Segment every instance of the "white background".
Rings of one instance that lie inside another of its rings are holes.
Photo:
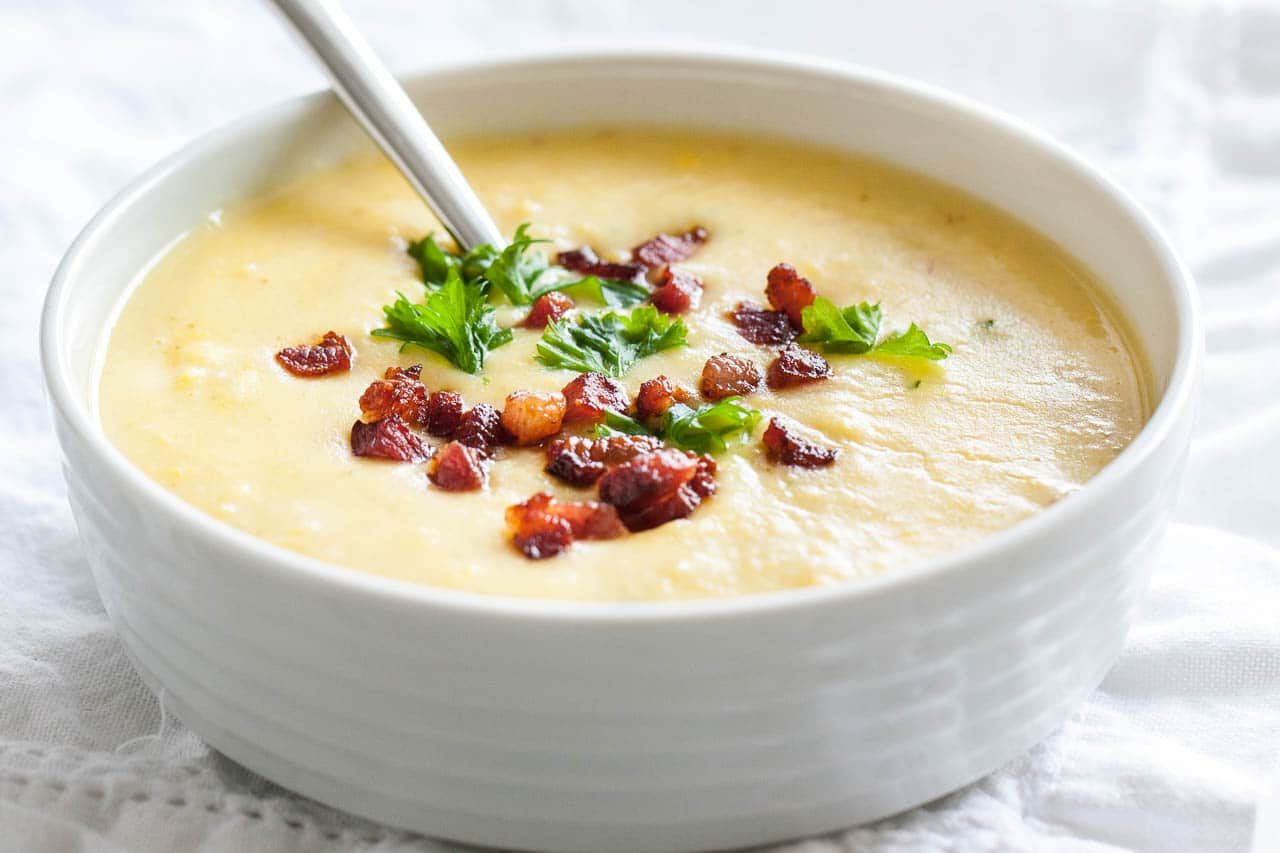
[[[568,43],[726,41],[832,56],[903,73],[985,100],[1058,135],[1103,166],[1153,210],[1198,276],[1206,310],[1209,354],[1201,419],[1174,524],[1161,549],[1151,594],[1124,656],[1095,696],[1057,733],[1014,764],[965,791],[881,825],[802,845],[805,850],[1245,850],[1280,747],[1280,415],[1280,4],[1155,3],[1124,0],[1085,2],[698,2],[693,0],[348,2],[351,11],[392,66],[407,70],[451,59]],[[46,282],[77,229],[124,181],[189,139],[246,111],[324,83],[266,9],[251,0],[178,4],[161,0],[0,0],[0,850],[430,849],[434,842],[355,820],[294,797],[211,753],[162,710],[129,669],[102,613],[69,517],[43,403],[36,357],[36,319]]]

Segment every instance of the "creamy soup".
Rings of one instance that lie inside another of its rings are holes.
[[[725,315],[744,298],[763,303],[766,273],[781,260],[791,263],[834,303],[881,302],[886,333],[915,323],[954,350],[945,361],[829,354],[831,380],[775,392],[762,387],[744,401],[765,415],[752,437],[718,455],[718,491],[687,518],[609,541],[579,541],[553,559],[529,560],[515,549],[504,527],[504,509],[544,490],[569,500],[595,497],[547,475],[539,448],[502,448],[483,491],[451,494],[430,484],[424,465],[355,458],[348,441],[362,391],[389,366],[423,364],[422,382],[498,408],[513,390],[558,391],[576,374],[543,367],[533,359],[540,332],[516,327],[514,342],[490,352],[483,375],[467,375],[433,353],[370,336],[398,291],[421,299],[421,272],[404,247],[439,226],[392,166],[373,156],[324,170],[211,217],[167,251],[127,297],[105,349],[99,399],[101,420],[111,440],[148,475],[200,510],[280,546],[357,570],[430,585],[512,596],[600,600],[662,600],[733,595],[856,580],[963,547],[1029,516],[1078,489],[1126,447],[1146,418],[1143,370],[1120,321],[1087,271],[1046,238],[968,195],[880,163],[795,144],[697,133],[624,129],[457,141],[451,150],[506,234],[527,220],[552,252],[588,245],[612,260],[652,235],[702,224],[710,239],[680,267],[703,281],[701,304],[684,316],[689,344],[642,359],[620,380],[633,396],[641,381],[662,374],[695,387],[707,357],[728,351],[766,367],[777,348],[749,344]],[[352,370],[309,380],[288,374],[273,358],[282,347],[314,341],[330,328],[346,336],[356,351]],[[774,414],[783,414],[840,456],[832,466],[808,470],[770,461],[760,435]],[[513,326],[525,312],[497,299],[499,323]]]

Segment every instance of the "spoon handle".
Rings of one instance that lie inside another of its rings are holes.
[[[335,0],[272,0],[327,69],[339,98],[413,185],[463,251],[485,242],[501,248],[507,243],[455,163],[407,95]]]

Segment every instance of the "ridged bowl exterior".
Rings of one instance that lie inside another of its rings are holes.
[[[207,518],[145,478],[106,443],[92,415],[93,351],[110,308],[147,255],[214,205],[258,184],[303,131],[337,153],[358,144],[326,96],[294,102],[209,138],[145,177],[90,225],[58,274],[45,315],[45,367],[70,497],[102,599],[137,668],[175,714],[219,750],[265,776],[319,800],[389,823],[477,844],[576,850],[705,848],[750,845],[841,827],[887,815],[938,797],[997,768],[1050,732],[1101,679],[1119,652],[1149,572],[1150,543],[1165,525],[1188,442],[1200,349],[1189,280],[1148,222],[1108,185],[1092,186],[1069,156],[1034,135],[946,96],[866,72],[777,59],[633,53],[614,57],[560,57],[420,77],[413,89],[434,119],[454,99],[525,81],[561,81],[554,93],[519,90],[534,102],[508,126],[528,126],[554,95],[574,101],[604,90],[676,87],[704,101],[711,125],[744,124],[733,103],[754,104],[753,116],[781,108],[759,91],[775,91],[794,109],[821,117],[845,91],[852,109],[873,109],[872,89],[942,130],[962,119],[1007,136],[1075,179],[1085,218],[1128,223],[1112,258],[1092,259],[1102,275],[1145,268],[1148,277],[1116,299],[1129,313],[1152,308],[1137,328],[1152,360],[1161,405],[1144,435],[1103,476],[1041,516],[936,565],[864,584],[708,603],[628,606],[523,602],[417,588],[343,571],[276,549]],[[1000,145],[960,134],[971,158]],[[1040,226],[1074,250],[1072,234]],[[139,235],[132,249],[118,249],[123,233]],[[723,95],[718,113],[702,84]]]

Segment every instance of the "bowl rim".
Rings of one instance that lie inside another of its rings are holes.
[[[1159,226],[1127,191],[1066,145],[1020,119],[934,85],[843,61],[754,48],[680,43],[661,47],[637,45],[512,51],[479,59],[450,60],[399,77],[409,82],[564,65],[623,61],[661,66],[677,63],[732,70],[799,75],[878,87],[938,109],[965,115],[1069,166],[1079,179],[1103,193],[1136,225],[1157,253],[1172,287],[1178,339],[1174,364],[1165,390],[1143,428],[1117,456],[1075,492],[1027,518],[961,548],[891,571],[838,583],[711,598],[668,601],[585,601],[518,597],[440,587],[376,575],[289,550],[208,515],[150,478],[108,440],[101,426],[73,390],[74,383],[59,347],[61,322],[71,289],[99,236],[130,207],[162,185],[172,173],[239,137],[292,111],[305,112],[337,99],[328,89],[291,97],[258,109],[195,138],[144,171],[110,199],[79,232],[56,269],[44,301],[40,321],[40,357],[49,404],[110,474],[141,495],[151,507],[175,520],[184,534],[254,563],[254,568],[295,582],[323,584],[376,605],[423,608],[528,621],[646,623],[767,616],[895,594],[1019,548],[1082,517],[1108,493],[1116,490],[1166,442],[1194,405],[1203,356],[1202,320],[1193,277]]]

